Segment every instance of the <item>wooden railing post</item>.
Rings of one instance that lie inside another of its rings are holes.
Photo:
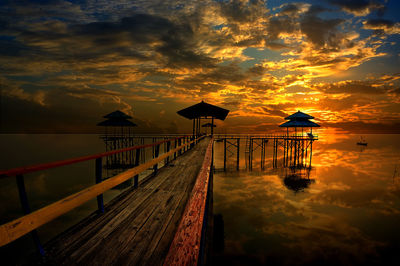
[[[139,165],[140,161],[140,155],[141,149],[136,149],[135,163],[135,167]],[[138,180],[139,176],[138,174],[134,176],[134,188],[137,188],[138,186]]]
[[[178,141],[178,146],[181,146],[182,140],[182,139],[181,137]],[[178,155],[180,156],[182,154],[182,150],[180,149],[179,148]]]
[[[22,208],[25,215],[31,213],[31,211],[28,200],[25,187],[23,175],[16,175],[16,180],[18,188],[19,196]],[[45,252],[41,244],[36,230],[34,230],[30,233],[32,237],[38,252],[43,256],[45,255]]]
[[[178,148],[177,147],[177,141],[179,140],[175,139],[174,142],[174,149]],[[174,152],[174,160],[175,160],[177,156],[177,152]]]
[[[95,160],[95,168],[96,184],[101,183],[102,181],[102,158],[100,157]],[[97,199],[98,209],[100,213],[104,213],[104,209],[103,194],[101,194],[97,196]]]
[[[168,141],[167,144],[166,152],[169,152],[170,151],[171,141]],[[164,164],[169,164],[169,155],[166,159],[166,163]]]
[[[154,158],[157,158],[159,155],[160,144],[159,144],[155,147]],[[158,169],[158,163],[156,163],[153,168],[154,170],[154,174],[156,174]]]

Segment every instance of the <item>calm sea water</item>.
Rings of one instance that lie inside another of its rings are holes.
[[[240,171],[235,170],[236,156],[228,156],[228,172],[219,171],[223,166],[223,143],[216,143],[215,149],[214,204],[216,242],[214,246],[216,265],[221,262],[246,265],[265,264],[269,265],[330,264],[383,264],[387,262],[397,265],[400,258],[400,154],[400,135],[366,135],[368,147],[356,146],[359,136],[342,134],[332,135],[324,134],[313,145],[312,169],[308,171],[303,169],[295,173],[303,182],[289,182],[288,176],[295,174],[289,169],[282,168],[280,160],[276,169],[272,168],[272,153],[270,144],[267,149],[266,168],[261,170],[258,150],[254,156],[253,171],[247,171],[243,152],[240,158]],[[86,155],[105,151],[104,145],[97,135],[1,135],[0,142],[1,152],[0,169],[4,169]],[[94,161],[91,161],[27,175],[25,179],[28,195],[32,209],[36,209],[94,184]],[[97,209],[95,199],[38,229],[39,237],[45,242]],[[15,179],[0,179],[0,222],[4,223],[22,215]],[[0,249],[0,256],[11,262],[34,250],[30,237],[26,236]],[[104,195],[106,202],[121,193],[121,189],[111,190]],[[243,141],[241,151],[245,149]]]
[[[313,148],[312,171],[301,170],[299,174],[307,181],[293,184],[287,180],[293,172],[283,168],[272,169],[272,162],[268,161],[265,171],[253,165],[253,171],[242,170],[238,171],[218,172],[214,175],[214,212],[217,216],[216,223],[219,228],[219,240],[215,246],[215,260],[217,265],[222,262],[235,264],[254,265],[381,265],[399,265],[400,259],[400,135],[366,135],[368,147],[356,146],[359,135],[320,135],[320,140],[316,141]],[[216,169],[223,167],[221,159],[217,156]],[[235,159],[230,159],[231,169],[234,168]],[[271,160],[271,151],[267,149],[267,157]],[[216,147],[217,152],[221,153],[222,149],[221,145]],[[243,156],[240,162],[244,165]]]

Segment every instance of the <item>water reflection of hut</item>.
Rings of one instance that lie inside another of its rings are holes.
[[[193,120],[193,137],[200,136],[200,125],[201,119],[211,120],[211,135],[213,135],[214,119],[225,120],[225,119],[229,112],[229,110],[213,105],[206,103],[204,101],[176,112],[180,115],[188,119]]]
[[[96,125],[104,127],[104,132],[101,136],[104,142],[106,147],[106,151],[122,149],[127,147],[134,146],[133,130],[132,128],[138,126],[131,121],[132,117],[126,114],[118,110],[104,116],[105,120]],[[132,150],[128,152],[120,153],[112,155],[107,157],[105,163],[105,169],[112,171],[110,172],[106,171],[105,178],[110,177],[122,171],[123,170],[134,166],[134,154]]]
[[[308,168],[304,168],[304,171],[293,171],[289,173],[286,173],[286,174],[283,181],[285,186],[296,193],[300,191],[303,191],[311,185],[309,184],[315,183],[315,180],[309,178],[310,169]]]

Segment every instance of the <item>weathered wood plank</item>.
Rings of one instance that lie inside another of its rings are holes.
[[[93,198],[116,186],[149,168],[157,163],[162,161],[166,158],[189,144],[185,144],[148,162],[128,170],[111,178],[106,180],[101,183],[92,186],[36,211],[10,222],[0,226],[0,247],[24,235],[46,223],[71,210],[79,206]]]
[[[116,202],[113,201],[105,206],[106,211],[104,214],[94,215],[72,228],[49,243],[51,246],[45,246],[48,251],[49,264],[66,265],[86,264],[90,265],[131,264],[162,264],[174,235],[200,169],[209,143],[209,139],[201,142],[189,151],[179,157],[168,166],[159,169],[157,175],[147,180],[137,188],[129,191]]]
[[[212,140],[208,146],[202,167],[199,173],[190,199],[186,207],[184,214],[169,250],[168,254],[164,262],[164,265],[196,265],[198,261],[201,241],[203,223],[206,205],[209,179],[212,156]]]

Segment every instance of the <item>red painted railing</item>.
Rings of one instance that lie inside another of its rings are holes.
[[[34,172],[64,166],[81,162],[91,160],[108,156],[119,153],[140,149],[159,145],[167,142],[174,141],[180,139],[186,138],[189,136],[183,136],[174,138],[153,143],[144,145],[130,147],[122,149],[91,155],[79,157],[63,160],[53,162],[22,167],[5,170],[0,171],[0,178],[10,177]]]
[[[155,173],[157,170],[157,164],[163,160],[169,160],[169,156],[173,156],[180,155],[182,150],[185,151],[202,138],[193,139],[188,136],[182,136],[149,144],[137,146],[91,155],[53,162],[5,170],[0,171],[0,178],[12,177],[16,177],[20,201],[25,214],[24,216],[0,226],[0,247],[30,232],[33,238],[39,252],[43,255],[44,251],[36,231],[36,228],[71,210],[89,200],[97,196],[98,208],[100,212],[104,212],[103,199],[102,193],[131,178],[134,178],[134,187],[137,187],[139,174],[153,165]],[[68,165],[89,160],[96,160],[96,184],[38,210],[31,212],[26,192],[23,175],[34,172]],[[102,158],[108,156],[134,150],[136,150],[137,155],[134,167],[124,172],[105,180],[102,179]],[[141,149],[154,146],[156,147],[153,159],[140,165],[137,159]],[[159,156],[159,148],[162,143],[167,143],[167,150],[163,154]],[[170,145],[173,140],[175,143],[175,148]]]

